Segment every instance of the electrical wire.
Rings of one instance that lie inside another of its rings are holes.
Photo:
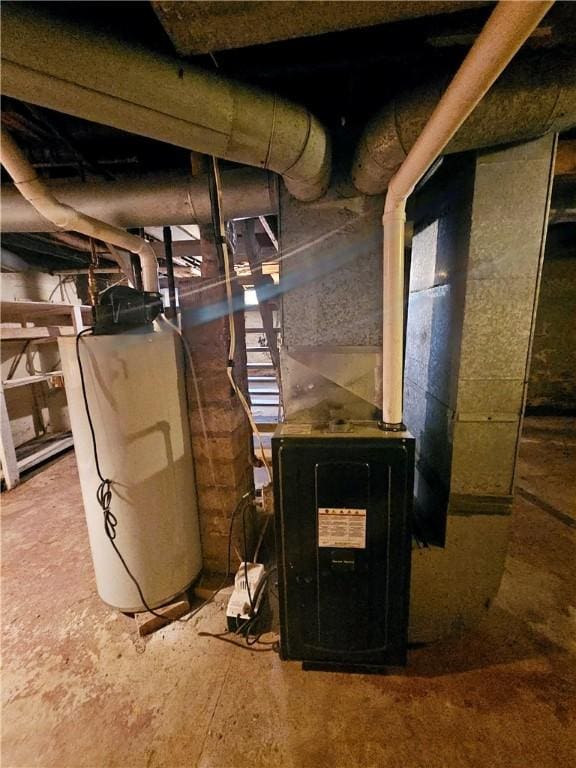
[[[250,613],[253,618],[256,614],[255,605],[255,601],[253,600],[250,588],[248,573],[248,553],[246,529],[245,508],[244,506],[242,513],[242,526],[244,550],[244,571],[246,586],[250,607]]]
[[[7,375],[6,380],[11,380],[13,377],[21,361],[23,356],[30,345],[33,339],[28,339],[24,344],[21,351],[14,357]]]
[[[105,477],[101,467],[97,447],[95,430],[89,406],[85,379],[80,350],[80,342],[82,337],[93,332],[93,328],[88,328],[79,332],[76,337],[76,355],[80,376],[81,388],[91,439],[96,471],[100,481],[96,493],[96,497],[103,514],[104,529],[107,537],[126,573],[135,586],[142,604],[150,614],[160,619],[167,624],[178,622],[186,623],[216,597],[219,592],[227,585],[230,573],[232,532],[235,517],[241,506],[245,504],[250,497],[250,493],[243,494],[231,517],[228,536],[227,563],[227,572],[220,585],[210,596],[184,618],[170,618],[152,609],[144,596],[141,586],[129,567],[116,542],[118,519],[111,509],[113,482],[110,478]]]
[[[213,484],[216,489],[218,486],[212,453],[210,448],[206,423],[204,415],[195,364],[190,346],[186,337],[177,325],[161,314],[158,319],[171,328],[179,336],[189,367],[192,377],[195,395],[198,406],[198,410],[204,442],[206,447],[206,453],[207,457]]]
[[[194,384],[204,438],[208,446],[208,438],[203,416],[203,412],[192,352],[185,336],[177,325],[161,315],[159,319],[175,331],[180,338],[188,361]],[[252,596],[248,576],[248,553],[245,516],[246,512],[246,504],[242,508],[242,521],[244,553],[243,557],[235,550],[240,562],[244,564],[244,574],[252,617],[248,622],[237,628],[236,632],[245,627],[249,626],[258,616],[256,609],[256,596]],[[269,520],[267,520],[261,533],[253,561],[255,562]],[[215,487],[217,487],[216,479],[210,451],[207,451],[208,458]],[[231,556],[230,550],[231,542],[231,530],[229,536],[229,546],[227,568],[227,576],[230,572]],[[258,593],[265,586],[267,575],[260,586]],[[207,636],[218,637],[222,636],[209,633],[202,633]],[[242,499],[246,499],[252,494],[244,494]],[[247,638],[245,642],[249,645],[253,644]],[[225,635],[230,634],[226,631]]]
[[[29,375],[49,375],[59,372],[61,363],[59,359],[54,370],[50,371],[39,370],[35,368],[33,356],[40,351],[36,349],[32,351],[32,357],[26,359],[26,369]],[[33,341],[32,339],[28,339],[23,346],[21,351],[14,357],[7,375],[6,380],[12,380],[21,361],[24,355],[27,351]]]
[[[249,631],[252,626],[256,624],[260,617],[258,613],[238,627],[233,631],[229,630],[221,633],[199,632],[199,636],[208,637],[226,642],[244,650],[265,651],[276,651],[278,648],[278,637],[271,641],[262,641],[260,638],[267,633],[261,632],[251,638]],[[277,569],[274,565],[265,575],[260,585],[255,597],[257,599],[259,593],[266,585],[271,574]],[[241,634],[247,634],[243,643],[236,642],[233,638]],[[256,645],[261,646],[271,646],[268,648],[252,648]]]
[[[268,513],[262,528],[257,544],[254,554],[252,562],[255,563],[257,562],[258,555],[264,539],[271,517]]]
[[[263,643],[259,640],[257,643],[237,642],[232,639],[229,635],[229,633],[216,634],[207,632],[199,632],[197,636],[204,637],[208,637],[219,640],[223,642],[226,642],[242,650],[254,652],[275,652],[277,645],[277,641],[270,643]],[[265,648],[252,648],[255,644],[272,646]]]
[[[210,192],[213,223],[218,249],[222,256],[224,268],[230,338],[227,371],[227,375],[233,390],[238,397],[258,442],[262,462],[267,472],[269,481],[272,481],[271,471],[266,458],[261,435],[256,424],[250,407],[243,393],[234,379],[233,370],[236,351],[236,337],[234,317],[233,299],[230,264],[230,258],[224,225],[221,213],[222,209],[222,188],[218,161],[217,157],[212,156],[212,160],[210,180]]]

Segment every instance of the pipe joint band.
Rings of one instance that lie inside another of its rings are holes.
[[[406,222],[406,214],[404,205],[400,208],[396,208],[396,207],[391,210],[385,210],[382,217],[382,224],[397,223],[402,223],[402,224]]]
[[[383,431],[397,432],[401,432],[406,431],[406,427],[404,423],[401,422],[397,423],[392,423],[381,421],[379,421],[378,424],[379,429]]]

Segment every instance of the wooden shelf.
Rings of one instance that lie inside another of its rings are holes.
[[[84,305],[75,305],[67,303],[19,300],[1,301],[1,321],[0,334],[3,341],[49,340],[63,336],[74,335],[85,326],[85,321],[90,321],[91,315],[91,307]],[[66,320],[70,320],[69,324],[64,324]],[[58,321],[63,319],[64,323]],[[28,324],[25,328],[24,323]]]
[[[60,337],[74,336],[82,330],[91,322],[92,310],[90,306],[59,302],[19,300],[1,300],[0,337],[3,343],[14,342],[52,342]],[[26,455],[22,455],[25,446],[15,449],[4,391],[11,388],[26,386],[48,381],[56,377],[63,376],[60,370],[3,381],[0,385],[0,460],[6,486],[9,490],[19,483],[20,472],[72,446],[72,439],[69,433],[60,438],[56,436],[45,437],[32,442],[37,443],[37,449],[26,447]]]
[[[20,473],[30,469],[42,462],[47,460],[72,447],[73,447],[73,439],[70,432],[64,432],[58,434],[41,437],[24,444],[16,449],[18,473]],[[7,480],[2,471],[2,476],[5,481]]]
[[[19,300],[1,300],[2,316],[2,322],[13,322],[12,317],[17,321],[23,320],[29,322],[33,318],[38,316],[61,315],[71,315],[77,312],[87,313],[91,312],[91,307],[86,305],[77,305],[68,303]]]
[[[21,458],[17,460],[19,472],[23,472],[52,457],[72,447],[73,447],[73,439],[70,433],[62,433],[62,436],[52,436],[47,440],[38,440],[34,450]]]
[[[60,337],[65,336],[74,336],[76,333],[73,326],[38,326],[36,327],[0,327],[0,335],[3,342],[27,340],[55,340]]]
[[[62,377],[64,372],[58,370],[50,372],[14,379],[9,379],[2,382],[2,387],[6,389],[44,382],[45,381],[49,381],[55,377]]]
[[[273,433],[276,429],[279,423],[275,419],[268,422],[258,421],[257,426],[260,433]]]

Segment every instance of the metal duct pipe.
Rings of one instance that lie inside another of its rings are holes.
[[[116,181],[71,181],[45,182],[46,187],[62,202],[106,223],[123,229],[208,222],[211,218],[207,176],[192,177],[188,174],[174,173],[162,173],[130,179],[120,179]],[[223,174],[223,207],[226,220],[278,213],[278,199],[277,178],[268,172],[250,168],[227,170]],[[54,231],[58,228],[49,224],[16,190],[3,188],[1,198],[1,215],[0,232],[37,232]]]
[[[453,153],[535,138],[550,131],[558,132],[576,125],[576,61],[572,55],[555,51],[545,51],[530,54],[513,63],[499,79],[444,149],[442,153]],[[358,147],[352,170],[353,182],[357,189],[366,194],[378,194],[384,192],[389,182],[424,128],[448,84],[449,77],[427,84],[387,105],[368,125]]]
[[[60,203],[38,177],[34,169],[8,132],[3,128],[1,133],[0,160],[6,171],[11,176],[18,191],[43,217],[55,224],[58,229],[78,232],[87,236],[107,242],[116,247],[125,249],[139,256],[143,275],[143,288],[148,291],[158,291],[158,263],[154,252],[150,244],[140,238],[84,214],[67,205]]]
[[[331,160],[329,138],[324,128],[306,109],[273,95],[192,67],[178,59],[127,44],[98,32],[59,21],[21,3],[9,3],[2,8],[2,93],[28,102],[199,152],[245,164],[270,169],[282,175],[290,192],[300,200],[313,200],[324,194],[329,182]]]
[[[511,2],[500,0],[403,163],[388,185],[383,217],[384,236],[383,245],[383,328],[382,425],[384,429],[401,429],[403,417],[403,342],[404,320],[404,233],[406,201],[416,185],[447,145],[552,5],[554,0]]]

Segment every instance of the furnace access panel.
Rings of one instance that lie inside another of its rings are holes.
[[[279,426],[273,439],[276,526],[281,630],[281,650],[283,658],[303,661],[310,666],[374,668],[405,663],[409,597],[411,544],[410,521],[413,494],[414,440],[407,432],[384,433],[374,425],[351,425],[347,433],[335,433],[310,425],[283,424]]]

